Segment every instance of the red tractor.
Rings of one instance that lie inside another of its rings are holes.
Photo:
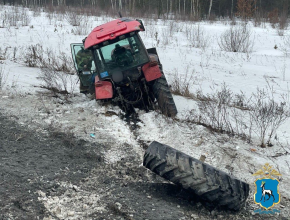
[[[96,100],[110,100],[118,105],[127,113],[135,112],[134,108],[137,107],[147,111],[155,108],[157,101],[159,110],[166,116],[174,117],[177,113],[176,106],[164,74],[162,68],[157,52],[155,48],[146,49],[139,35],[139,31],[145,31],[142,21],[137,19],[133,20],[126,18],[120,18],[96,27],[83,41],[83,43],[71,44],[71,48],[74,62],[80,81],[80,92],[95,94]]]

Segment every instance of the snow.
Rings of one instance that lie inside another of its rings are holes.
[[[186,123],[185,118],[189,110],[195,109],[197,105],[194,100],[178,96],[173,96],[179,112],[176,120],[168,119],[156,112],[138,112],[141,121],[137,124],[139,128],[135,133],[131,130],[129,124],[120,117],[121,111],[118,107],[102,105],[86,96],[78,93],[78,85],[73,85],[74,95],[67,102],[47,96],[41,88],[40,72],[39,68],[25,67],[24,56],[28,46],[39,44],[57,54],[63,52],[70,57],[70,43],[79,43],[85,36],[74,35],[72,32],[74,28],[60,15],[49,20],[46,13],[42,13],[38,16],[32,16],[32,12],[28,12],[32,19],[29,26],[21,26],[0,28],[0,56],[6,56],[0,62],[0,73],[4,78],[0,92],[0,110],[8,115],[17,117],[19,122],[25,124],[39,132],[44,132],[50,126],[56,127],[60,130],[73,132],[76,136],[94,142],[102,143],[108,147],[106,158],[106,163],[115,163],[125,157],[136,155],[142,160],[144,151],[140,145],[140,141],[149,143],[155,140],[173,147],[198,159],[203,155],[207,156],[205,162],[214,166],[250,183],[253,191],[255,178],[251,174],[260,169],[267,161],[283,174],[280,189],[281,195],[290,199],[290,168],[289,164],[290,156],[284,152],[289,151],[290,135],[290,119],[277,130],[277,138],[273,147],[264,149],[260,148],[256,140],[252,145],[238,138],[210,132],[202,126]],[[218,21],[212,24],[205,22],[174,22],[174,29],[170,31],[171,21],[153,20],[146,19],[144,23],[147,31],[140,34],[147,48],[156,47],[169,83],[173,81],[174,73],[182,76],[186,74],[193,74],[193,81],[190,89],[193,94],[200,89],[205,93],[212,93],[214,88],[220,88],[224,82],[235,93],[242,91],[249,97],[258,88],[268,89],[270,85],[275,91],[274,96],[279,101],[284,93],[290,97],[290,58],[289,53],[290,49],[285,42],[290,35],[290,30],[286,30],[283,36],[278,36],[277,31],[266,24],[262,27],[255,27],[249,22],[252,33],[251,37],[254,41],[253,53],[233,53],[220,50],[218,44],[219,36],[230,27],[228,23]],[[196,48],[192,46],[193,42],[187,39],[186,34],[187,28],[201,28],[208,41],[208,48]],[[109,17],[95,17],[89,16],[87,35],[92,28],[113,19]],[[0,8],[0,14],[9,9],[10,5]],[[54,208],[54,198],[50,198],[50,210]],[[108,116],[108,112],[116,113]],[[73,80],[78,79],[74,76]]]
[[[39,196],[38,199],[43,202],[47,210],[55,216],[61,219],[79,219],[83,217],[83,212],[91,214],[97,211],[104,211],[105,209],[99,200],[100,200],[102,196],[93,193],[89,191],[82,190],[75,186],[69,183],[61,182],[60,186],[67,189],[63,195],[59,196],[46,196],[46,194],[40,190],[37,192]],[[84,204],[84,200],[89,202]],[[73,204],[73,206],[70,205]],[[45,218],[48,219],[50,218]]]

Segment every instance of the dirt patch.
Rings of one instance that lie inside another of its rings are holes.
[[[46,135],[37,133],[19,125],[0,114],[0,153],[1,157],[0,182],[0,217],[3,219],[34,219],[44,217],[46,213],[45,207],[43,206],[42,202],[38,201],[36,192],[39,190],[49,194],[50,191],[58,191],[60,181],[67,181],[73,184],[79,183],[81,179],[88,176],[92,168],[96,168],[97,164],[102,164],[102,155],[94,151],[97,147],[101,149],[102,145],[96,145],[80,140],[72,140],[68,143],[66,134],[60,133],[55,133]]]

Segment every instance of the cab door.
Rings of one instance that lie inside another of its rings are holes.
[[[71,51],[74,64],[76,70],[79,77],[81,83],[81,87],[89,87],[93,84],[94,80],[94,76],[96,75],[96,70],[95,63],[94,63],[92,51],[84,49],[84,45],[81,43],[73,43],[69,46],[71,46]]]

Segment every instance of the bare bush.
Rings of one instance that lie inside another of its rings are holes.
[[[220,49],[225,51],[232,52],[239,52],[248,53],[252,52],[254,44],[254,40],[252,39],[251,38],[251,32],[247,26],[248,25],[244,25],[242,26],[233,26],[222,34],[218,42]]]
[[[0,19],[1,23],[0,24],[0,28],[4,28],[6,23],[5,20],[5,13],[2,11],[0,11]]]
[[[258,136],[260,140],[260,147],[272,146],[271,140],[276,133],[277,129],[290,117],[290,112],[289,108],[286,104],[286,102],[275,102],[274,98],[270,94],[263,90],[257,89],[257,92],[253,96],[253,100],[251,106],[251,111],[249,111],[251,120],[254,121],[255,125],[254,130]],[[267,134],[268,138],[266,139]]]
[[[213,94],[209,94],[205,95],[200,90],[197,96],[202,101],[198,101],[199,114],[195,116],[195,121],[199,123],[207,126],[216,131],[223,132],[231,133],[233,134],[234,132],[232,124],[230,120],[230,111],[229,107],[233,98],[232,92],[224,85],[221,90],[222,91],[217,91]]]
[[[37,17],[41,16],[42,8],[40,7],[33,7],[31,8],[32,12],[32,15],[33,17]]]
[[[44,83],[42,83],[41,87],[49,90],[54,94],[52,95],[59,97],[60,94],[67,96],[73,92],[77,83],[77,77],[73,75],[74,71],[73,63],[71,58],[62,52],[57,55],[50,49],[44,49],[41,45],[37,44],[35,45],[31,45],[26,49],[26,53],[24,57],[24,61],[28,66],[33,67],[40,67],[41,69],[40,80]]]
[[[278,18],[278,14],[272,15],[275,17],[270,19],[270,24],[271,22],[272,27],[277,29],[277,34],[280,36],[284,36],[285,30],[287,29],[288,25],[288,18],[287,13],[282,13]]]
[[[211,24],[213,24],[216,20],[217,22],[217,18],[215,14],[213,13],[211,13],[209,17],[208,18],[208,19],[210,23]]]
[[[179,95],[187,97],[194,98],[194,96],[190,90],[190,89],[194,82],[194,72],[190,73],[189,74],[188,66],[185,71],[186,73],[183,75],[179,74],[177,70],[175,70],[175,72],[173,76],[173,81],[171,84],[171,92],[176,95]]]
[[[44,52],[43,47],[39,44],[35,44],[37,45],[31,45],[26,48],[26,53],[24,55],[24,63],[29,67],[40,67],[44,61]]]
[[[170,35],[172,37],[175,32],[177,32],[178,28],[178,23],[175,21],[170,21],[169,24],[168,29],[169,33],[169,37]]]
[[[286,58],[288,56],[290,55],[290,35],[284,37],[282,49]]]
[[[273,97],[274,92],[270,89],[266,91],[258,89],[256,93],[253,93],[248,100],[243,93],[239,94],[233,94],[231,90],[224,84],[221,89],[211,94],[204,95],[200,90],[196,96],[199,99],[198,104],[198,110],[193,110],[189,113],[188,120],[208,127],[212,130],[219,132],[224,132],[230,134],[240,136],[251,142],[253,131],[257,136],[261,147],[271,146],[272,145],[271,141],[276,134],[277,129],[290,117],[290,110],[289,105],[284,97],[281,102],[276,102]]]
[[[167,31],[163,30],[161,35],[162,43],[165,47],[166,46],[170,43],[170,37],[168,35]],[[159,40],[155,41],[158,43],[156,44],[159,44]],[[157,31],[156,33],[158,33]]]
[[[16,25],[28,26],[31,20],[28,9],[15,7],[10,7],[5,10],[5,11],[1,13],[1,18],[2,22],[1,26],[3,27],[18,26]]]
[[[41,69],[40,80],[44,83],[42,83],[41,87],[47,89],[52,92],[53,96],[59,97],[60,94],[65,95],[67,95],[72,94],[75,89],[77,82],[77,77],[74,76],[69,74],[58,71],[53,70],[53,68],[43,68]]]
[[[284,31],[285,33],[284,29],[277,29],[277,32],[278,36],[284,36]]]
[[[186,27],[185,33],[187,38],[190,42],[193,47],[205,49],[210,43],[210,38],[205,32],[204,28],[201,27],[199,23],[198,25],[191,25]]]
[[[5,86],[7,81],[8,75],[9,74],[5,72],[5,68],[1,65],[0,66],[0,92]]]
[[[88,35],[90,32],[92,28],[92,27],[88,20],[88,17],[83,17],[85,18],[81,21],[79,26],[74,27],[73,31],[72,29],[73,34],[78,35]]]
[[[22,8],[20,15],[20,19],[22,27],[23,26],[29,26],[30,22],[31,22],[31,18],[27,9],[26,11],[25,8]]]
[[[51,56],[51,60],[50,58],[48,65],[53,67],[51,68],[56,71],[61,71],[69,74],[73,74],[75,70],[74,67],[73,60],[72,62],[71,56],[66,55],[64,52],[60,52],[59,55],[57,55]]]
[[[287,29],[287,28],[289,24],[287,13],[283,13],[279,18],[279,28],[280,30],[284,30]]]
[[[4,25],[3,25],[4,27],[13,26],[17,26],[17,22],[19,19],[19,13],[16,7],[12,7],[14,8],[10,8],[10,10],[5,11],[4,16],[4,22],[3,20]]]
[[[6,60],[7,58],[8,47],[7,47],[3,49],[0,45],[0,62],[2,60]]]
[[[156,43],[157,48],[160,42],[159,38],[158,37],[158,32],[156,31],[154,35],[154,38],[156,42]]]
[[[255,27],[259,27],[262,23],[262,17],[260,13],[258,12],[257,11],[254,15],[254,25]]]
[[[55,17],[55,13],[54,12],[48,13],[50,12],[46,13],[46,17],[48,18],[50,26],[51,24],[52,26],[52,22]]]
[[[24,54],[24,63],[26,63],[26,65],[30,67],[34,67],[49,68],[55,71],[60,71],[65,72],[71,75],[74,71],[74,67],[73,62],[70,56],[67,55],[63,52],[59,52],[57,53],[49,48],[45,49],[39,44],[35,44],[37,45],[31,45],[26,48]]]
[[[84,18],[84,16],[82,15],[78,15],[76,12],[72,11],[67,11],[65,14],[65,18],[68,22],[70,25],[75,26],[80,26]]]

